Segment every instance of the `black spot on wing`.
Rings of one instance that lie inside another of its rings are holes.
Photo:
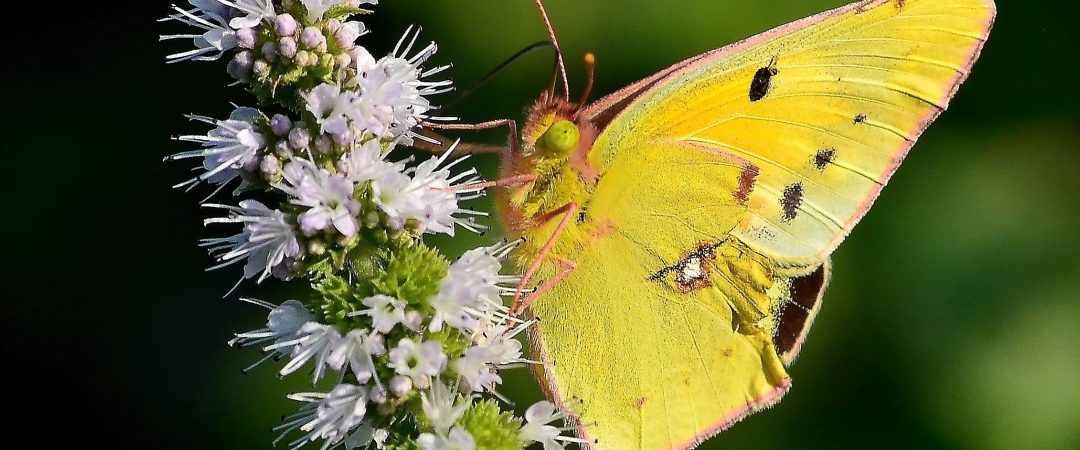
[[[858,114],[854,117],[853,122],[853,124],[861,124],[865,123],[868,118],[868,116],[864,114]]]
[[[782,211],[782,221],[787,222],[793,220],[797,215],[799,209],[803,201],[804,189],[801,183],[794,183],[787,186],[784,190],[780,199]]]
[[[755,74],[749,90],[749,98],[751,102],[755,102],[761,100],[767,95],[772,83],[772,78],[778,74],[778,71],[771,63],[770,66],[760,68]]]
[[[828,148],[826,149],[822,149],[817,151],[812,161],[814,165],[819,171],[823,171],[830,164],[836,160],[836,148]]]

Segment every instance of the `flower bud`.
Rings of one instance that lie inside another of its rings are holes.
[[[261,59],[255,61],[252,67],[253,73],[259,77],[266,77],[270,74],[271,70],[270,64],[266,61]]]
[[[350,67],[352,64],[352,57],[347,53],[343,53],[336,56],[336,64],[340,67]]]
[[[373,403],[377,404],[381,404],[385,403],[388,399],[387,391],[383,386],[377,384],[370,389],[369,394],[369,398]]]
[[[293,152],[288,141],[286,140],[282,140],[277,143],[274,148],[274,154],[278,157],[282,159],[289,159],[293,157]]]
[[[332,146],[332,139],[328,136],[324,134],[319,136],[315,141],[314,147],[317,152],[322,154],[326,154],[331,150]]]
[[[278,57],[278,53],[277,46],[272,42],[266,42],[261,46],[260,51],[262,55],[266,60],[271,62],[276,61]]]
[[[278,43],[278,50],[280,55],[285,58],[290,59],[294,58],[296,56],[298,48],[297,43],[294,38],[290,37],[282,37]]]
[[[263,157],[259,165],[259,168],[263,175],[267,177],[271,177],[279,173],[281,169],[281,164],[278,158],[271,154]]]
[[[352,48],[355,44],[357,39],[362,35],[365,30],[361,22],[351,21],[344,24],[334,32],[334,39],[339,46],[346,49]]]
[[[242,48],[249,49],[254,49],[257,42],[257,34],[255,30],[251,28],[240,28],[236,33],[237,45]]]
[[[414,310],[410,310],[405,313],[405,315],[403,324],[409,329],[413,331],[419,331],[422,324],[422,320],[423,318],[420,312]]]
[[[243,51],[238,53],[237,53],[227,66],[227,73],[235,79],[243,81],[248,79],[251,75],[254,62],[254,54],[250,51]]]
[[[346,146],[352,142],[354,135],[351,130],[346,130],[345,132],[333,134],[334,143],[342,147]]]
[[[402,397],[410,392],[413,386],[412,380],[408,377],[401,375],[397,375],[389,381],[389,390],[397,397]]]
[[[307,49],[314,49],[325,43],[325,37],[319,29],[314,27],[308,27],[301,33],[301,42]]]
[[[272,132],[279,137],[284,137],[289,133],[293,126],[291,119],[289,117],[282,114],[275,114],[271,119],[270,123]]]
[[[295,150],[300,150],[308,148],[311,140],[310,133],[305,128],[297,127],[290,132],[288,136],[289,145]]]
[[[309,67],[315,65],[317,62],[317,57],[309,51],[304,50],[300,50],[295,54],[294,61],[297,66],[302,67]]]
[[[298,28],[298,23],[292,15],[286,13],[277,16],[274,21],[275,32],[280,36],[291,36],[295,34]]]

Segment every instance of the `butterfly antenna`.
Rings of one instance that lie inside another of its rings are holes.
[[[595,55],[591,52],[585,54],[583,60],[586,71],[586,86],[578,103],[578,109],[583,108],[588,100],[595,81],[594,73],[595,69]]]
[[[534,0],[542,17],[545,26],[549,34],[550,41],[555,47],[557,58],[557,64],[558,74],[562,82],[563,90],[563,96],[566,101],[570,101],[570,95],[566,68],[561,48],[558,43],[557,38],[550,20],[545,8],[541,0]],[[554,86],[552,86],[552,92],[554,95]]]
[[[545,40],[530,45],[506,59],[506,60],[490,71],[478,81],[469,88],[463,92],[455,99],[439,109],[438,113],[443,113],[451,109],[469,97],[514,63],[535,50],[546,48],[554,48],[554,44],[551,41]]]

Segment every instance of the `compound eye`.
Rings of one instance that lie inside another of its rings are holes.
[[[541,139],[544,146],[553,151],[562,154],[568,153],[577,147],[580,136],[579,128],[572,122],[564,119],[556,122],[545,132]]]

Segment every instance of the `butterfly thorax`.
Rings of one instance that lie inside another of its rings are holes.
[[[504,211],[507,222],[513,230],[521,234],[539,225],[538,219],[572,202],[581,205],[586,204],[596,178],[585,161],[595,136],[592,125],[578,122],[575,118],[577,106],[543,95],[530,110],[522,133],[520,150],[503,168],[505,178],[530,174],[536,177],[532,182],[510,190],[503,200]]]

